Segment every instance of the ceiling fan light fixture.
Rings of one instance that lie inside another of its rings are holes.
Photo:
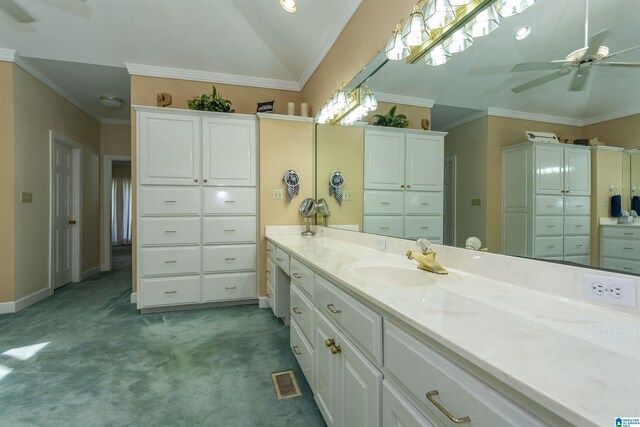
[[[385,53],[388,59],[393,60],[401,60],[405,58],[410,55],[410,50],[405,44],[402,39],[402,22],[397,25],[390,38],[389,39],[385,49]]]
[[[296,12],[297,8],[297,6],[294,0],[280,0],[280,4],[285,11],[292,13]]]
[[[473,38],[468,34],[464,28],[461,28],[453,33],[450,37],[443,42],[446,50],[450,53],[456,53],[461,52],[465,50],[470,47],[473,43]]]
[[[577,62],[581,60],[587,51],[588,47],[584,47],[572,52],[565,57],[567,61]],[[595,55],[594,54],[594,59],[599,60],[604,58],[609,55],[609,48],[606,46],[599,46],[597,51]]]
[[[497,10],[501,17],[507,17],[515,15],[521,13],[529,7],[535,3],[535,0],[499,0],[497,4]]]
[[[425,62],[427,65],[436,66],[442,65],[448,62],[451,58],[451,53],[447,52],[442,43],[433,47],[425,56]]]
[[[449,0],[428,0],[425,5],[422,12],[425,20],[426,25],[429,30],[437,29],[445,27],[455,20],[456,16],[453,6],[449,2]]]
[[[494,5],[491,5],[478,13],[472,21],[466,26],[466,30],[469,35],[474,38],[485,36],[496,30],[499,26],[499,17]]]
[[[124,104],[124,100],[118,97],[109,95],[101,95],[99,101],[102,106],[107,109],[111,109],[113,110],[122,108]]]
[[[420,46],[430,39],[428,32],[427,34],[424,17],[418,5],[415,5],[413,11],[405,23],[402,32],[402,40],[406,46]]]
[[[523,40],[528,37],[531,33],[531,27],[527,26],[524,26],[519,29],[514,36],[516,40],[520,41]]]

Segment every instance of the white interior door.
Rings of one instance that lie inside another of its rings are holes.
[[[72,281],[72,258],[73,254],[72,239],[72,227],[77,227],[77,221],[72,217],[73,209],[73,149],[55,140],[53,150],[53,257],[53,284],[55,289]]]
[[[456,156],[445,159],[444,164],[444,199],[443,238],[443,244],[451,246],[455,246],[455,210],[456,184],[455,180],[456,176]]]

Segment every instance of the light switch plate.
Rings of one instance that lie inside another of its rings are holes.
[[[343,201],[352,201],[353,199],[353,192],[351,191],[344,191],[343,194]]]
[[[585,274],[583,281],[583,297],[588,300],[604,303],[634,308],[637,306],[636,291],[636,280],[610,276]]]
[[[275,200],[282,200],[284,196],[284,190],[280,189],[274,189],[272,193],[272,199]]]

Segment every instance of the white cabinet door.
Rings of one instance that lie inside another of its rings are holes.
[[[583,195],[588,196],[591,192],[591,167],[590,150],[582,148],[574,148],[566,147],[564,154],[564,186],[565,194],[572,195]]]
[[[396,133],[387,131],[366,130],[365,135],[365,141],[364,156],[365,160],[364,169],[364,189],[403,190],[405,182],[404,164],[405,160],[405,134],[400,132]]]
[[[143,112],[138,115],[139,143],[139,175],[141,184],[199,185],[200,173],[200,118],[191,116],[167,113],[153,113]]]
[[[202,119],[203,135],[203,183],[207,185],[256,186],[256,121],[251,119],[233,119],[210,117]]]
[[[313,341],[314,351],[315,400],[321,412],[328,427],[332,427],[341,426],[342,408],[343,403],[338,393],[339,389],[338,384],[338,375],[341,357],[341,354],[334,354],[330,351],[330,347],[326,347],[327,340],[339,341],[338,332],[334,325],[329,321],[316,309],[314,311],[314,337]]]
[[[442,191],[443,187],[444,167],[444,143],[441,137],[428,135],[406,134],[405,178],[405,182],[407,190],[427,191]]]
[[[535,146],[535,165],[536,187],[536,193],[541,194],[552,194],[556,195],[561,194],[564,189],[563,182],[563,172],[564,152],[562,146],[553,146]]]

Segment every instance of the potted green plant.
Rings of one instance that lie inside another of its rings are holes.
[[[187,101],[188,107],[193,110],[234,113],[236,111],[231,108],[231,101],[220,97],[214,85],[213,85],[212,94],[202,94],[201,96],[197,96]]]
[[[408,118],[403,114],[396,114],[397,104],[391,108],[387,114],[383,115],[374,115],[374,121],[372,124],[376,126],[392,127],[401,128],[407,128],[409,124]]]

